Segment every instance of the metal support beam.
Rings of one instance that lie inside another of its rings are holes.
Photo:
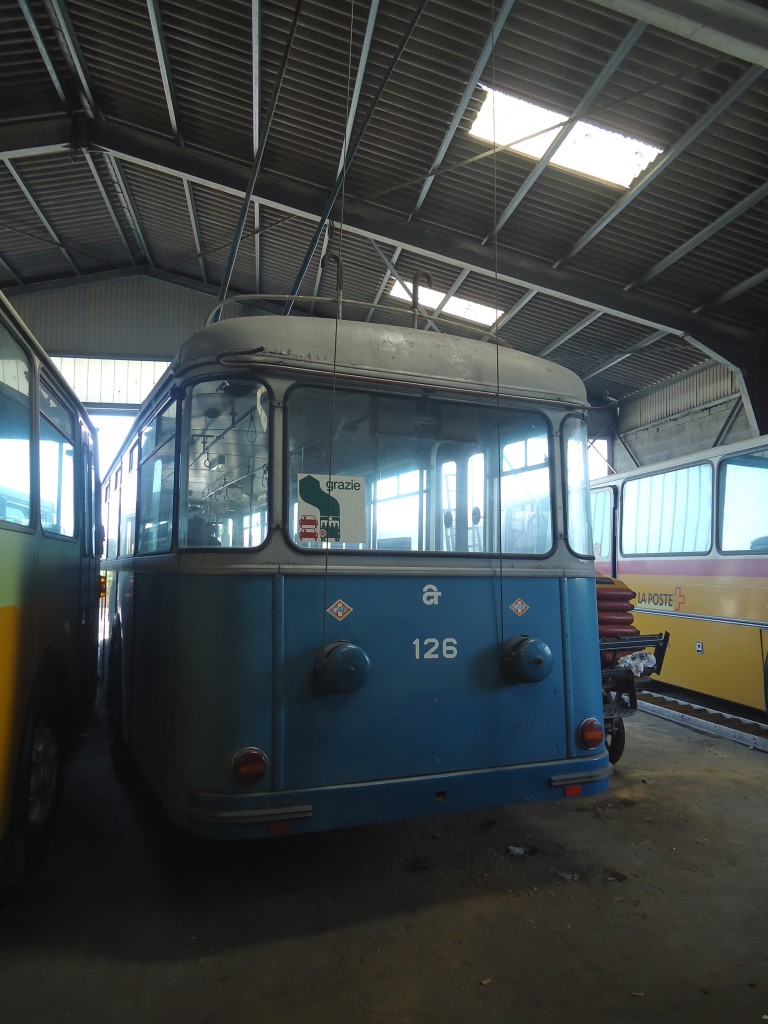
[[[661,330],[655,332],[649,336],[635,343],[623,352],[602,364],[581,378],[585,381],[597,376],[621,362],[633,354],[646,348],[665,337],[666,337],[668,332]]]
[[[464,269],[528,289],[536,289],[584,307],[586,312],[597,310],[707,344],[734,363],[741,363],[765,345],[764,332],[689,312],[676,304],[647,295],[627,293],[588,275],[552,267],[524,255],[491,249],[442,229],[400,220],[382,210],[346,199],[344,229],[395,248],[400,247],[455,268]],[[105,150],[135,163],[187,178],[241,197],[248,179],[248,167],[206,154],[182,149],[166,141],[121,127],[88,120],[79,124],[79,144],[82,149]],[[318,222],[327,199],[325,192],[280,176],[262,174],[254,191],[259,201],[279,211]],[[0,131],[0,151],[4,133]]]
[[[370,239],[371,244],[377,254],[387,267],[390,273],[406,292],[411,300],[413,299],[413,290],[398,272],[394,264],[381,249],[379,245],[372,239]],[[429,318],[428,312],[419,304],[417,308],[419,313],[426,321],[427,328],[440,333],[436,325]],[[402,311],[405,313],[409,310],[405,306]]]
[[[23,286],[25,284],[16,272],[4,258],[0,257],[0,268],[5,274],[13,279],[19,286]]]
[[[740,395],[735,401],[713,443],[713,447],[717,447],[723,444],[744,406],[743,398]]]
[[[43,225],[61,254],[77,275],[81,273],[67,249],[64,245],[28,187],[10,160],[6,159],[3,162],[19,188]]]
[[[27,0],[18,0],[21,9],[55,90],[64,109],[71,112],[71,107],[62,83],[55,68],[53,61],[40,32]]]
[[[130,226],[138,247],[149,265],[154,266],[150,248],[144,234],[139,215],[119,160],[108,152],[105,156],[105,164],[108,174],[111,178],[115,187],[117,196],[127,220]]]
[[[590,325],[602,315],[602,311],[595,311],[587,316],[548,345],[538,354],[542,357],[545,357],[565,343],[572,337]]]
[[[362,123],[343,155],[343,168],[327,197],[319,222],[301,265],[291,290],[292,295],[298,294],[326,222],[331,217],[333,208],[346,180],[346,174],[354,159],[369,124],[377,108],[382,95],[420,19],[428,0],[421,0],[417,7],[394,55],[390,62]],[[284,314],[289,316],[294,302],[290,301],[285,305]]]
[[[337,170],[337,180],[343,175],[352,132],[357,113],[362,86],[367,66],[379,5],[378,0],[372,0],[369,10],[368,19],[355,79],[355,83],[347,114],[345,133]],[[325,230],[322,237],[321,255],[318,264],[313,294],[319,294],[320,286],[325,259],[331,235],[330,230]],[[311,311],[314,315],[314,302]]]
[[[768,13],[762,5],[741,0],[591,0],[597,5],[646,22],[669,33],[674,34],[715,50],[768,69]]]
[[[365,318],[366,322],[370,322],[376,307],[380,302],[390,278],[394,276],[394,269],[403,249],[397,246],[390,260],[386,259],[379,249],[379,255],[385,260],[388,269],[385,272],[373,301],[373,306],[367,313]]]
[[[467,109],[487,65],[499,36],[510,13],[515,0],[504,0],[497,16],[492,30],[483,47],[450,123],[432,163],[429,174],[425,180],[409,219],[414,218],[421,208],[440,168],[461,121]]]
[[[633,25],[612,56],[575,108],[571,116],[558,132],[544,154],[534,165],[527,178],[518,189],[496,222],[493,230],[480,243],[484,245],[497,238],[501,230],[547,168],[556,152],[576,126],[579,118],[585,116],[604,87],[624,60],[644,31],[645,25],[639,22]],[[510,320],[520,306],[518,302],[504,319],[504,324]],[[568,339],[564,338],[555,344],[550,351]]]
[[[176,105],[169,61],[158,0],[146,0],[147,6],[156,52],[171,128],[174,138],[179,145],[183,145],[183,141],[179,127],[176,112]]]
[[[251,7],[252,112],[252,144],[254,161],[257,157],[259,147],[260,129],[261,77],[261,0],[252,0]],[[253,247],[255,289],[257,293],[261,292],[261,247],[260,240],[261,212],[257,201],[253,209],[253,222],[254,226]]]
[[[729,225],[744,213],[768,195],[768,182],[766,182],[681,245],[648,270],[643,275],[630,285],[626,286],[627,290],[641,287],[663,272],[679,260],[683,258],[714,235]]]
[[[579,119],[587,115],[597,97],[629,53],[646,28],[645,23],[637,22],[629,31],[619,46],[573,111],[565,125],[559,130],[543,155],[534,165],[528,176],[508,204],[496,223],[494,232],[485,238],[484,242],[497,235],[548,166],[556,152],[575,128]]]
[[[105,205],[113,225],[121,240],[132,264],[137,264],[132,249],[126,237],[119,220],[96,167],[92,156],[90,152],[84,151],[83,155],[90,170],[95,183]]]
[[[260,170],[264,152],[287,69],[288,58],[294,41],[304,0],[297,0],[290,30],[276,82],[271,99],[269,111],[259,139],[258,149],[255,155],[242,203],[239,217],[234,231],[228,259],[222,279],[219,296],[222,301],[227,295],[255,186]],[[220,310],[216,315],[216,321],[220,316]]]
[[[503,327],[538,294],[538,289],[531,289],[518,299],[511,308],[504,313],[492,326],[490,331],[481,338],[486,341],[496,337]]]
[[[46,7],[64,58],[78,84],[80,100],[84,111],[90,117],[99,117],[99,111],[87,66],[74,31],[64,0],[47,0]]]
[[[643,191],[716,120],[760,78],[764,70],[761,66],[751,66],[704,115],[675,143],[655,160],[624,194],[595,224],[584,233],[565,255],[554,265],[559,268],[574,258],[629,206],[636,197]]]
[[[184,179],[183,184],[188,213],[192,230],[197,258],[203,282],[208,283],[206,270],[202,252],[202,244],[194,197],[192,190],[192,186],[189,180]]]

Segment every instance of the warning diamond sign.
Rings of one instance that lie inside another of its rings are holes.
[[[353,608],[341,599],[337,599],[327,610],[330,615],[339,621],[342,621],[346,616],[352,612]]]
[[[521,616],[530,608],[521,598],[517,598],[509,607],[511,608],[516,615]]]

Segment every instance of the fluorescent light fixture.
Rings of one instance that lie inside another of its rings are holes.
[[[454,316],[487,326],[491,325],[501,316],[503,311],[474,302],[453,296],[443,305],[442,312]],[[433,310],[445,299],[445,293],[432,289],[420,286],[418,292],[419,305],[427,309]],[[389,294],[392,298],[404,300],[411,302],[411,294],[396,280]]]
[[[583,121],[577,121],[550,161],[555,165],[627,188],[662,150],[647,143],[609,131]],[[539,160],[554,139],[559,129],[568,120],[563,115],[512,96],[486,89],[486,97],[469,135],[506,147]]]

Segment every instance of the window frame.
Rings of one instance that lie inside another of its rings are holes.
[[[713,551],[715,542],[716,508],[715,482],[716,478],[715,467],[710,460],[700,459],[686,464],[631,477],[622,481],[620,497],[620,520],[617,530],[618,549],[622,558],[658,558],[705,557]],[[697,467],[706,467],[711,471],[709,484],[710,502],[709,541],[707,548],[692,550],[673,550],[661,552],[641,551],[628,552],[625,546],[624,527],[626,512],[626,489],[628,485],[635,484],[641,485],[643,481],[683,472]]]
[[[4,330],[8,340],[18,352],[18,361],[26,366],[26,376],[28,387],[26,396],[27,404],[28,449],[27,458],[28,479],[27,496],[29,504],[28,522],[26,524],[0,518],[0,529],[27,534],[34,534],[40,525],[39,500],[39,489],[38,414],[38,395],[39,377],[37,360],[27,347],[4,323],[0,328]]]
[[[36,388],[37,404],[36,429],[37,509],[41,532],[45,537],[71,543],[80,543],[83,513],[78,500],[78,483],[82,469],[80,462],[83,450],[79,444],[79,428],[80,420],[78,412],[62,394],[59,389],[42,369],[38,377]],[[40,447],[43,440],[42,423],[43,419],[59,437],[70,443],[72,451],[72,489],[71,493],[72,505],[72,534],[46,529],[43,523],[42,509],[43,505],[42,466],[40,455]],[[41,394],[44,388],[67,414],[72,431],[69,436],[63,433],[58,422],[44,412]]]
[[[722,543],[724,522],[724,491],[728,464],[751,455],[764,452],[768,455],[768,446],[763,445],[720,458],[716,468],[715,499],[715,540],[717,553],[726,558],[748,556],[765,558],[768,553],[767,549],[756,549],[750,548],[742,549],[724,548]],[[768,457],[766,457],[766,472],[768,472]]]
[[[552,421],[553,411],[542,403],[542,408],[535,408],[529,403],[504,400],[502,412],[521,417],[532,416],[541,421],[542,437],[546,438],[548,459],[545,464],[548,476],[549,514],[551,544],[546,550],[533,552],[486,550],[479,551],[463,550],[455,551],[442,547],[435,549],[421,549],[354,547],[308,547],[294,539],[290,462],[291,400],[297,390],[313,389],[344,394],[411,399],[429,394],[441,401],[469,409],[496,412],[500,407],[494,396],[474,396],[470,393],[463,393],[459,396],[428,392],[424,389],[407,390],[389,387],[386,383],[373,378],[362,381],[342,381],[333,389],[315,381],[303,379],[290,383],[283,400],[284,419],[283,423],[282,458],[285,469],[282,482],[282,498],[284,513],[286,541],[293,550],[307,556],[328,555],[347,557],[461,558],[530,561],[551,558],[558,548],[556,475],[555,438],[556,426]],[[504,543],[500,528],[502,481],[507,474],[502,471],[501,454],[497,451],[498,463],[494,468],[492,479],[499,488],[493,513],[493,522],[485,530],[492,529],[499,543]],[[425,511],[424,536],[437,527],[429,519],[440,511],[436,507]],[[438,486],[440,477],[437,471],[440,461],[437,455],[434,462],[435,476],[434,486]],[[486,469],[486,504],[490,461]],[[463,443],[447,438],[439,444]],[[487,459],[489,452],[481,449]],[[422,473],[425,467],[415,467]],[[338,476],[349,475],[341,471]]]

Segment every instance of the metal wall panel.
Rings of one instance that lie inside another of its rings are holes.
[[[132,277],[126,279],[85,284],[76,287],[15,295],[11,301],[49,354],[67,356],[136,357],[170,360],[187,337],[203,326],[209,311],[215,303],[215,297],[149,277]]]
[[[623,434],[642,427],[661,422],[672,416],[700,409],[711,404],[737,397],[740,393],[739,381],[730,369],[719,363],[712,363],[697,371],[682,376],[668,385],[651,390],[621,404],[619,418],[619,433]]]

